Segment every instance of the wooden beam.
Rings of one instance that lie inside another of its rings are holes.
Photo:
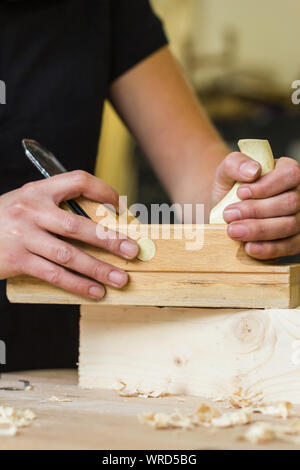
[[[72,243],[96,258],[131,272],[202,272],[259,273],[287,273],[287,268],[274,262],[262,262],[248,256],[244,249],[244,243],[231,240],[227,234],[227,225],[184,226],[180,225],[145,225],[134,228],[130,231],[131,237],[137,240],[148,234],[148,238],[152,239],[156,246],[156,254],[152,260],[145,262],[139,260],[129,261],[100,249],[85,244],[72,241]]]
[[[7,288],[7,296],[11,302],[26,303],[59,304],[72,304],[85,305],[94,304],[143,306],[173,306],[202,307],[223,307],[268,308],[272,307],[285,308],[293,307],[299,304],[299,295],[290,295],[293,290],[289,282],[290,277],[289,273],[260,273],[256,274],[252,273],[243,274],[231,273],[150,273],[132,272],[130,276],[130,281],[128,286],[121,290],[107,287],[105,299],[98,301],[90,300],[68,292],[39,280],[25,276],[11,279]]]
[[[284,400],[300,403],[300,310],[271,309],[264,310],[204,309],[143,307],[139,308],[95,306],[82,306],[81,311],[79,375],[81,387],[111,389],[118,380],[122,380],[130,391],[138,389],[142,392],[161,391],[162,393],[195,395],[215,399],[221,398],[226,399],[272,402]]]
[[[295,307],[300,304],[300,265],[288,266],[254,260],[246,254],[242,243],[232,241],[227,235],[225,226],[205,226],[204,230],[191,226],[183,232],[182,226],[157,226],[156,253],[152,260],[145,262],[137,260],[129,262],[109,253],[81,244],[80,247],[97,258],[127,270],[130,275],[130,281],[127,287],[121,290],[107,288],[107,293],[101,303],[113,305],[147,305],[197,307],[239,307],[260,308],[271,307],[284,308]],[[10,279],[7,285],[7,294],[10,302],[43,303],[94,304],[98,301],[91,301],[67,292],[37,279],[23,276]],[[197,240],[199,244],[198,250],[186,249]],[[151,226],[152,236],[156,228]],[[139,231],[135,236],[138,240]],[[185,238],[178,238],[183,234]],[[168,234],[170,239],[166,239]]]

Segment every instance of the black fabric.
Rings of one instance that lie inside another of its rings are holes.
[[[55,153],[69,170],[80,168],[93,173],[99,135],[103,102],[107,95],[109,83],[166,43],[161,24],[150,8],[148,0],[51,0],[47,1],[27,0],[16,2],[0,2],[0,79],[6,82],[6,105],[0,105],[0,194],[4,193],[40,177],[24,156],[20,140],[25,137],[36,139]],[[4,281],[0,284],[0,339],[6,342],[7,352],[7,366],[0,366],[0,371],[31,368],[70,367],[76,365],[78,346],[78,309],[74,307],[58,306],[11,305],[6,301]]]

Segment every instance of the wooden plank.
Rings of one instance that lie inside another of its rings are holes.
[[[182,226],[147,226],[160,239],[155,240],[156,254],[152,260],[145,262],[137,260],[130,262],[103,251],[82,244],[79,246],[97,258],[125,269],[130,273],[130,284],[122,291],[107,287],[107,294],[101,303],[113,305],[145,305],[199,307],[249,307],[254,308],[275,307],[282,308],[295,307],[300,304],[300,265],[288,266],[254,260],[247,255],[242,244],[231,240],[226,233],[226,226],[207,226],[198,233],[194,226]],[[39,280],[24,276],[9,279],[7,286],[7,295],[11,302],[41,303],[96,304],[96,301],[88,300],[70,293]],[[203,247],[195,251],[186,249],[194,235],[199,243],[203,242]],[[141,233],[135,230],[137,240]],[[185,238],[178,238],[183,234]],[[143,232],[144,237],[148,231]]]
[[[214,399],[220,398],[229,400],[236,395],[246,399],[267,402],[286,400],[300,404],[300,310],[274,309],[264,310],[155,308],[151,307],[135,308],[95,306],[82,306],[81,311],[79,376],[81,387],[111,389],[118,380],[124,381],[130,391],[138,388],[146,393],[158,390],[165,393],[194,395]]]
[[[156,246],[156,254],[152,260],[145,262],[138,260],[131,261],[125,260],[103,250],[81,243],[71,242],[96,258],[131,272],[248,272],[254,272],[279,273],[288,272],[288,267],[271,262],[262,262],[248,256],[244,249],[244,243],[231,240],[227,234],[227,225],[211,225],[197,226],[189,225],[185,226],[181,225],[146,225],[137,227],[135,224],[130,230],[131,238],[136,239],[148,237],[153,240]]]
[[[107,287],[105,299],[98,301],[90,300],[68,292],[37,279],[25,276],[11,279],[7,287],[7,295],[10,302],[27,303],[58,304],[76,304],[80,305],[99,304],[109,305],[162,306],[211,307],[231,307],[266,308],[270,307],[287,308],[297,306],[300,298],[294,295],[291,299],[291,289],[289,283],[289,274],[253,273],[246,273],[242,275],[237,273],[150,273],[135,272],[130,274],[130,281],[127,287],[121,290]]]

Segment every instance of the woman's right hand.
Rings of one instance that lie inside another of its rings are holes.
[[[118,288],[124,287],[128,281],[128,275],[125,271],[98,260],[80,250],[66,241],[59,239],[56,235],[72,239],[76,239],[106,250],[126,259],[134,259],[138,253],[138,246],[136,242],[128,238],[118,237],[115,232],[105,230],[99,235],[99,225],[96,233],[97,224],[91,220],[65,211],[59,207],[61,202],[82,196],[98,202],[111,204],[117,208],[119,198],[118,193],[101,180],[85,172],[79,170],[59,175],[48,179],[30,183],[18,189],[2,195],[0,201],[0,280],[21,274],[25,274],[36,277],[81,296],[93,299],[101,299],[105,294],[104,284]]]

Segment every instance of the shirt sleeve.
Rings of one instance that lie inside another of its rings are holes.
[[[164,32],[162,22],[155,14],[152,9],[148,0],[112,0],[112,30],[110,76],[110,81],[114,80],[144,59],[168,43]]]

